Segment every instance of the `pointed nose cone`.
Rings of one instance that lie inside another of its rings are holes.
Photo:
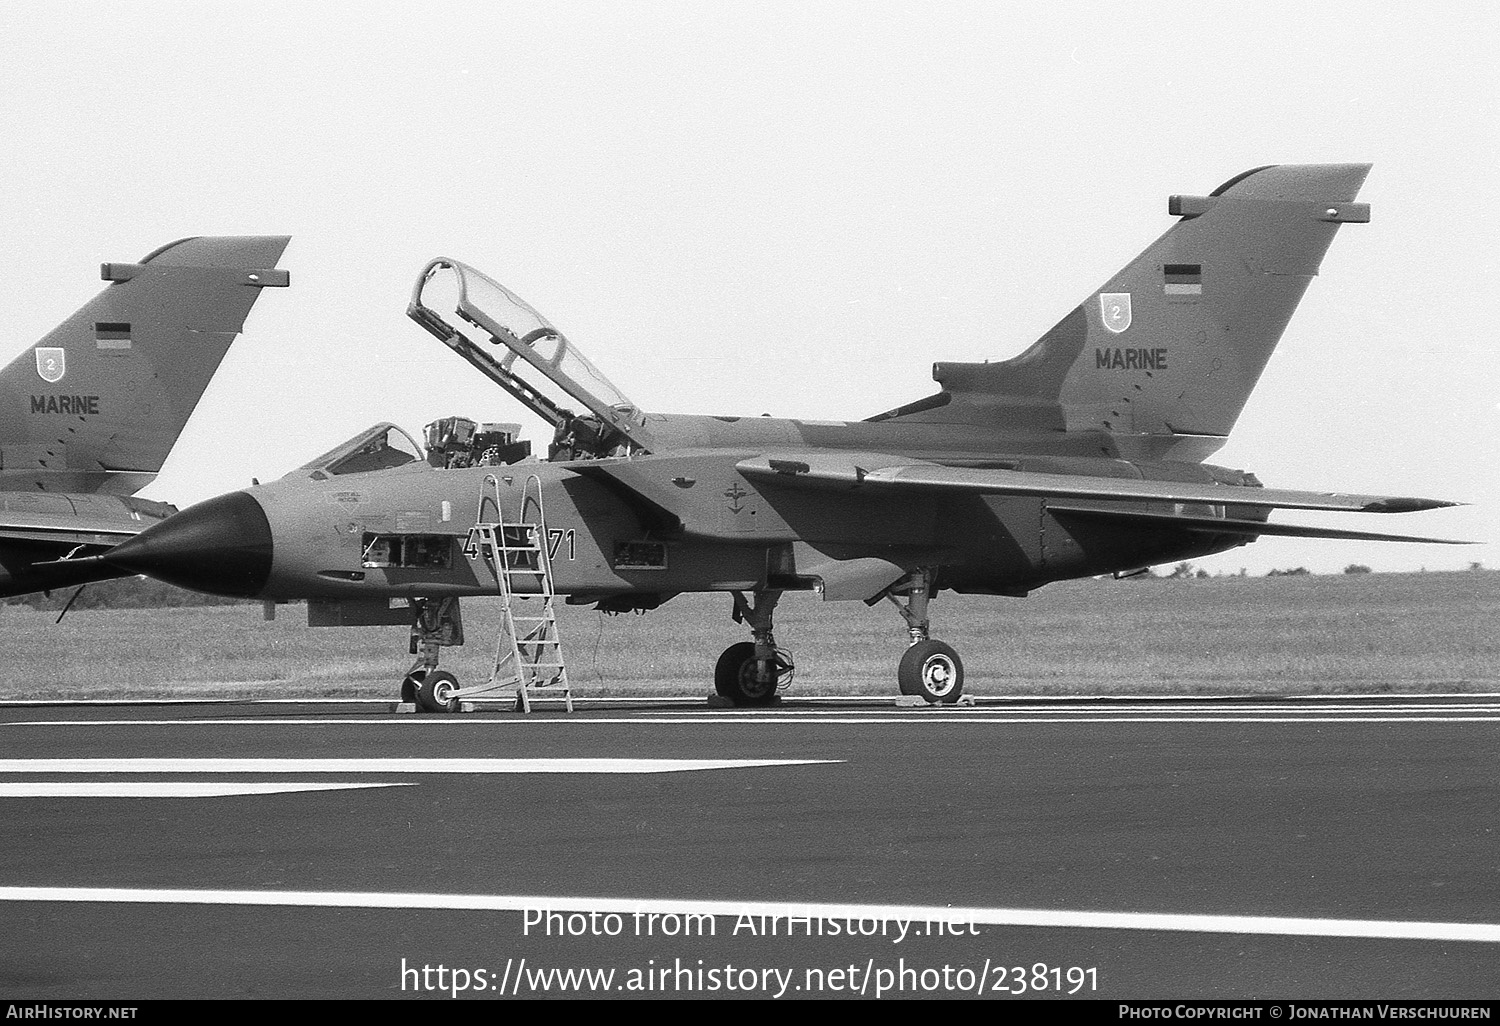
[[[192,590],[235,597],[252,597],[263,591],[271,572],[273,544],[272,533],[264,509],[252,495],[241,490],[196,504],[151,527],[109,551],[103,559],[110,564]]]

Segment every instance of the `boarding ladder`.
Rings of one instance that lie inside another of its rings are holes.
[[[502,601],[502,622],[496,641],[493,670],[489,682],[467,691],[474,696],[515,687],[520,708],[529,714],[534,690],[544,688],[563,697],[568,713],[573,711],[571,691],[563,656],[555,610],[555,594],[540,480],[536,475],[529,476],[523,488],[520,515],[514,522],[503,519],[499,482],[494,475],[486,475],[473,534],[481,555],[494,575]],[[493,511],[494,520],[486,519],[486,508]],[[524,613],[517,613],[517,603],[524,603]]]

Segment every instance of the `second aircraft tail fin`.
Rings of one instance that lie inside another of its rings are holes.
[[[155,477],[263,288],[288,285],[288,274],[275,268],[289,240],[285,236],[193,237],[164,246],[134,264],[105,263],[100,273],[111,285],[0,372],[0,485],[12,490],[133,493]]]

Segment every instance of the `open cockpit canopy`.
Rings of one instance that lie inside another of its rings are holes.
[[[478,270],[455,260],[440,258],[429,263],[417,281],[407,314],[556,428],[552,458],[595,457],[649,451],[651,447],[643,416],[634,404],[595,367],[555,326],[519,297]]]

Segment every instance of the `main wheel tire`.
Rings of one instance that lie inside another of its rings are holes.
[[[722,653],[717,662],[714,673],[715,692],[721,697],[733,699],[740,665],[748,658],[752,658],[754,653],[754,644],[749,642],[742,642],[730,646]]]
[[[718,695],[729,699],[737,706],[757,706],[769,704],[775,696],[780,674],[768,684],[757,679],[756,669],[755,646],[753,642],[741,642],[730,646],[721,654],[715,669],[715,688]]]
[[[459,686],[455,676],[445,671],[433,671],[425,674],[416,684],[414,699],[418,711],[433,713],[458,711],[458,700],[452,696]]]
[[[945,643],[930,640],[920,642],[908,648],[901,658],[898,671],[901,694],[918,696],[929,702],[948,704],[956,702],[962,693],[963,681],[963,666],[955,650]]]
[[[403,678],[400,687],[400,700],[404,703],[415,703],[416,690],[426,671],[417,670]]]

